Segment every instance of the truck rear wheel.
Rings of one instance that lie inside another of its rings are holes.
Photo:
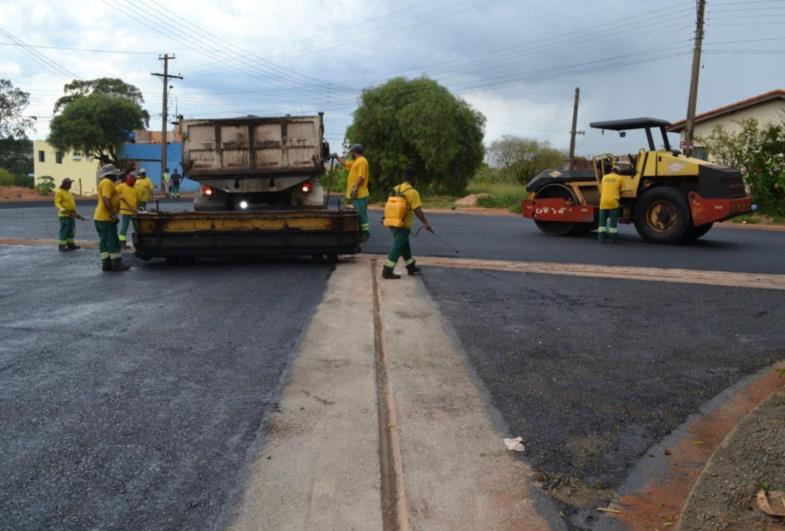
[[[687,240],[696,240],[700,238],[706,234],[713,227],[713,223],[709,223],[703,225],[691,227],[691,228],[687,236]]]
[[[580,234],[589,232],[595,229],[597,225],[594,223],[584,223],[566,222],[535,220],[536,226],[545,234],[553,236],[563,236],[573,234]],[[577,199],[569,188],[560,184],[552,184],[544,187],[536,194],[536,199],[543,198],[560,198],[578,204]]]
[[[691,225],[691,217],[687,200],[681,192],[671,187],[662,186],[651,189],[643,194],[636,204],[635,211],[635,225],[638,232],[645,240],[656,243],[673,244],[681,241],[688,237]]]

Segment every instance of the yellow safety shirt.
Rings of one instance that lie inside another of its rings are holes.
[[[115,214],[119,209],[119,195],[114,183],[111,179],[105,177],[101,179],[98,188],[98,202],[95,210],[94,219],[96,221],[112,221],[112,216],[104,204],[103,198],[109,199]]]
[[[138,189],[139,199],[142,202],[147,202],[154,191],[154,186],[152,182],[148,176],[144,178],[137,178],[135,185],[134,187]]]
[[[346,186],[346,198],[350,198],[353,187],[356,185],[360,178],[364,179],[362,184],[358,189],[357,196],[358,200],[369,196],[368,184],[369,178],[369,165],[367,160],[364,156],[360,156],[352,161],[344,161],[343,166],[349,170]]]
[[[55,194],[54,203],[55,206],[58,210],[58,217],[71,217],[77,214],[75,199],[73,193],[68,190],[58,188]]]
[[[616,173],[611,172],[604,176],[601,183],[601,188],[600,209],[612,209],[619,208],[620,204],[619,201],[623,184],[623,177]]]
[[[122,214],[131,216],[136,214],[139,204],[139,192],[136,188],[125,183],[120,183],[117,187],[120,203],[120,213]]]
[[[394,188],[395,192],[401,195],[406,199],[407,205],[407,211],[403,221],[403,228],[411,229],[412,225],[413,225],[414,211],[422,206],[420,195],[409,183],[403,183]]]

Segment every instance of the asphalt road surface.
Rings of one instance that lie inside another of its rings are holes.
[[[470,362],[504,420],[510,436],[521,435],[526,443],[525,459],[532,464],[547,487],[569,494],[567,509],[588,508],[575,516],[576,528],[590,527],[594,507],[607,501],[647,450],[699,409],[701,405],[744,377],[785,358],[785,292],[650,282],[452,269],[429,268],[423,275],[427,288],[456,332]]]
[[[101,274],[94,250],[64,254],[49,248],[0,246],[0,419],[0,530],[162,529],[222,529],[233,494],[242,486],[244,466],[259,442],[264,417],[277,398],[282,375],[321,295],[330,270],[313,264],[217,263],[182,269],[153,264],[120,274]]]
[[[675,268],[762,273],[785,273],[785,232],[715,228],[700,240],[689,245],[667,246],[643,242],[631,226],[621,226],[621,244],[600,246],[592,235],[559,238],[542,235],[532,221],[516,216],[499,216],[444,214],[430,214],[429,218],[439,236],[461,251],[458,255],[434,236],[424,231],[412,240],[413,254],[425,256],[457,256],[482,259],[538,261]],[[47,206],[13,208],[0,204],[0,237],[46,239],[57,239],[57,221],[54,208]],[[386,255],[392,242],[389,230],[380,225],[381,212],[373,210],[370,214],[372,232],[371,239],[363,245],[364,252]],[[97,240],[92,220],[77,223],[77,239]],[[190,203],[161,203],[161,208],[167,210],[190,210]],[[79,207],[85,217],[92,214],[92,206]]]

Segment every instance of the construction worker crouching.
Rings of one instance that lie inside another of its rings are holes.
[[[106,164],[101,168],[99,175],[101,179],[98,188],[98,200],[94,216],[95,227],[99,237],[99,248],[102,265],[102,271],[127,271],[130,267],[123,264],[119,241],[117,232],[118,214],[120,206],[120,197],[114,182],[118,179],[120,171],[111,164]]]
[[[138,211],[139,205],[139,190],[135,188],[136,178],[132,172],[126,178],[124,182],[120,183],[117,187],[120,204],[119,210],[120,216],[119,241],[122,248],[128,248],[127,237],[128,227]]]
[[[414,187],[417,181],[417,170],[413,168],[406,168],[404,182],[393,189],[393,195],[403,199],[401,208],[396,208],[397,212],[388,217],[389,211],[386,205],[384,224],[392,229],[393,237],[393,245],[382,270],[382,279],[401,279],[400,275],[394,274],[394,269],[401,256],[405,261],[408,274],[413,275],[420,271],[412,255],[410,245],[410,236],[414,215],[418,217],[426,231],[433,232],[432,228],[428,222],[423,211],[420,195]]]
[[[618,221],[620,213],[620,198],[623,185],[623,178],[619,173],[619,168],[614,166],[602,177],[601,185],[598,237],[601,243],[609,241],[613,243],[618,243]]]
[[[77,211],[75,199],[73,194],[70,190],[73,180],[69,178],[65,178],[56,192],[54,200],[54,205],[58,209],[59,229],[58,245],[60,251],[72,251],[81,248],[75,244],[75,219],[85,220]]]
[[[370,234],[370,227],[367,210],[368,210],[369,194],[368,184],[369,178],[369,164],[367,160],[363,155],[364,150],[363,146],[358,143],[351,147],[352,160],[348,161],[334,153],[332,157],[337,159],[340,164],[349,170],[346,185],[345,195],[347,202],[351,202],[354,207],[358,212],[360,219],[361,241],[368,241]]]
[[[146,211],[148,201],[153,197],[154,191],[154,186],[151,180],[147,177],[146,170],[140,169],[138,178],[136,179],[135,186],[138,190],[139,198],[139,211]]]

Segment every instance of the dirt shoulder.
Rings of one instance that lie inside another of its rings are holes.
[[[681,530],[730,529],[754,529],[785,530],[785,518],[770,517],[757,509],[756,496],[759,489],[785,490],[785,391],[775,394],[748,415],[725,440],[715,453],[696,484],[681,519]]]

